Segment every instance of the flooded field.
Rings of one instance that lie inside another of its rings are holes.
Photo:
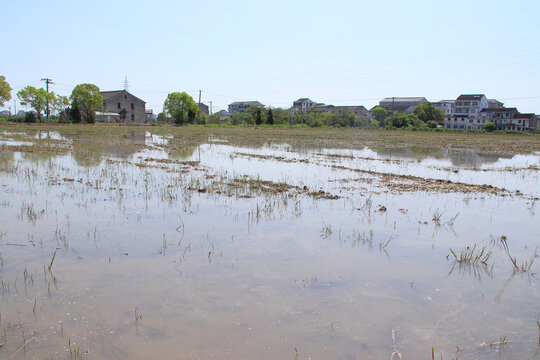
[[[295,130],[125,127],[1,127],[0,133],[0,359],[433,359],[540,359],[540,262],[537,258],[540,244],[540,138],[536,137],[397,133]]]

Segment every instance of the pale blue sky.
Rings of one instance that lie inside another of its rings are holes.
[[[159,113],[168,92],[185,90],[197,100],[199,89],[203,91],[202,102],[213,102],[214,113],[233,101],[254,100],[276,107],[289,107],[296,98],[308,97],[315,101],[338,105],[364,105],[369,109],[385,96],[425,96],[428,100],[455,99],[459,94],[483,93],[523,112],[540,112],[540,0],[472,0],[348,1],[342,0],[204,1],[116,1],[0,0],[2,54],[0,58],[0,75],[4,75],[14,89],[12,96],[25,85],[44,86],[40,79],[46,77],[53,78],[52,91],[68,96],[75,85],[87,82],[97,84],[102,91],[123,89],[124,77],[128,77],[130,92],[146,101],[148,107]]]

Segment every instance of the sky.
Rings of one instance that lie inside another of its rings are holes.
[[[385,97],[425,97],[430,101],[456,98],[461,94],[484,94],[522,112],[540,113],[540,0],[452,0],[379,0],[368,1],[272,0],[124,1],[0,0],[0,39],[1,43],[0,72],[11,85],[13,99],[3,107],[22,109],[15,94],[25,86],[46,87],[41,78],[52,78],[51,91],[68,97],[77,84],[93,83],[103,91],[123,89],[126,76],[129,91],[146,102],[147,108],[159,114],[168,93],[185,91],[197,101],[201,89],[203,103],[212,103],[213,113],[226,108],[231,102],[257,100],[268,106],[288,108],[297,98],[306,97],[318,102],[336,105],[364,105],[369,109]]]

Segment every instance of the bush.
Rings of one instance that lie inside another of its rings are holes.
[[[27,112],[25,115],[24,122],[27,123],[35,123],[36,121],[36,114],[35,114],[32,112]]]
[[[486,123],[483,127],[483,129],[487,131],[488,132],[492,132],[496,129],[496,125],[492,122],[490,122]]]
[[[432,129],[437,128],[438,124],[437,121],[433,120],[429,120],[426,124],[428,127]]]

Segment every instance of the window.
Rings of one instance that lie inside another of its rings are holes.
[[[474,106],[478,106],[478,102],[473,102],[472,105]]]
[[[134,121],[135,118],[133,113],[131,116],[131,121]]]
[[[121,104],[119,101],[117,104],[117,108],[120,109],[121,108]]]
[[[127,99],[127,95],[124,95],[124,99]]]
[[[134,103],[131,103],[131,109],[134,109]]]

